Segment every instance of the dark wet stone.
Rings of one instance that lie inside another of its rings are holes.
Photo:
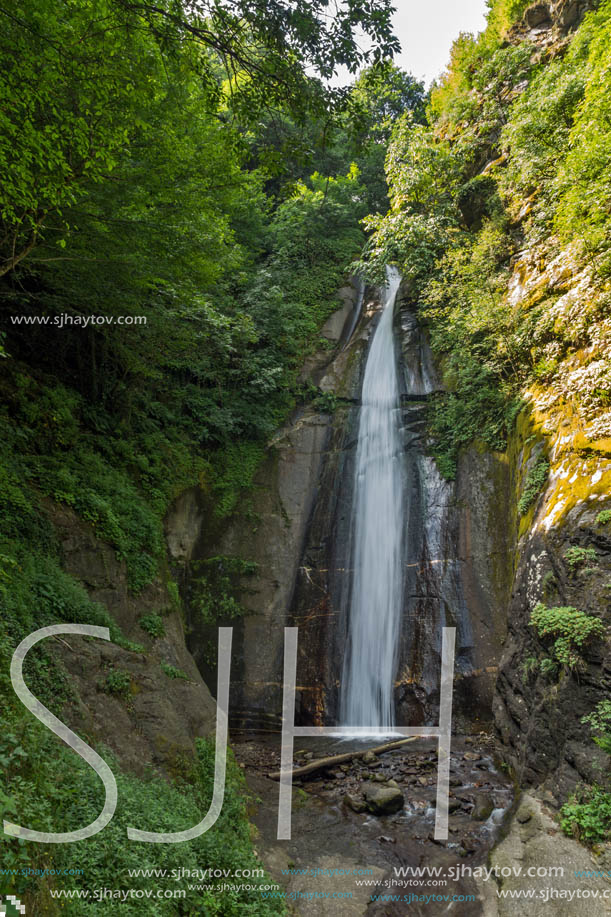
[[[369,809],[375,814],[390,814],[403,809],[404,797],[400,789],[386,786],[378,786],[371,784],[364,787],[364,794],[368,804]]]
[[[471,813],[471,817],[476,820],[481,821],[487,820],[491,814],[494,808],[494,803],[492,797],[487,794],[481,794],[476,797],[474,807]]]
[[[356,813],[360,813],[367,810],[367,806],[364,800],[353,794],[348,793],[344,797],[343,801],[346,806]]]

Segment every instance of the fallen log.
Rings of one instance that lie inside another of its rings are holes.
[[[292,773],[293,777],[298,777],[357,758],[364,757],[368,752],[372,752],[378,755],[388,751],[393,750],[406,744],[417,740],[419,736],[412,736],[372,748],[344,753],[312,761],[305,765],[292,769]],[[269,772],[268,777],[275,780],[279,780],[281,776],[281,771]]]

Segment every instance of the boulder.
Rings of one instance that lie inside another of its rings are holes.
[[[474,807],[471,813],[472,818],[479,821],[484,821],[488,819],[494,808],[494,803],[492,797],[487,794],[481,794],[476,797]]]
[[[343,801],[345,806],[349,808],[353,811],[357,813],[361,813],[367,809],[367,804],[361,799],[357,796],[353,794],[347,793],[344,797]]]
[[[403,808],[404,800],[404,796],[400,789],[393,787],[371,784],[364,787],[364,795],[366,799],[368,807],[373,814],[390,814],[399,811]]]

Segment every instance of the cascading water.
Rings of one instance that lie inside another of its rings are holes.
[[[400,282],[399,272],[393,267],[388,269],[384,308],[370,347],[363,380],[356,460],[351,532],[351,558],[352,580],[349,605],[347,652],[344,661],[341,688],[340,715],[342,726],[391,728],[394,722],[393,683],[396,667],[402,603],[404,556],[404,491],[400,399],[393,330],[394,305]]]

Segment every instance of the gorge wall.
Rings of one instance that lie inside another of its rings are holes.
[[[475,475],[463,474],[455,487],[443,481],[425,450],[424,412],[427,399],[438,383],[426,337],[420,329],[405,295],[398,303],[395,326],[403,408],[404,461],[407,493],[405,527],[407,550],[395,696],[398,723],[413,724],[435,721],[442,625],[457,626],[457,674],[456,715],[460,724],[490,717],[494,674],[504,630],[503,600],[509,583],[488,563],[488,544],[503,555],[507,553],[505,533],[491,522],[489,500],[499,504],[508,494],[507,467],[498,459],[471,454],[469,463],[475,471],[487,462],[497,471],[500,484],[494,492],[485,485],[474,502],[471,491],[477,487]],[[347,603],[350,581],[350,525],[354,478],[354,457],[358,420],[358,393],[360,375],[353,378],[358,387],[351,394],[356,403],[335,418],[330,460],[324,465],[292,606],[291,623],[301,629],[298,680],[300,688],[300,714],[305,722],[336,723],[340,672],[348,624]],[[361,334],[368,334],[369,323],[363,322]]]
[[[604,389],[611,348],[611,320],[603,315],[593,326],[589,345],[576,350],[565,359],[552,382],[531,385],[525,393],[526,403],[509,448],[516,498],[524,491],[529,475],[543,456],[549,460],[549,475],[532,505],[515,521],[516,541],[513,590],[508,611],[508,637],[503,654],[495,699],[495,720],[512,763],[521,780],[536,785],[543,782],[557,802],[563,801],[578,782],[598,783],[602,780],[608,757],[593,743],[588,726],[580,720],[609,696],[611,663],[608,626],[611,622],[611,521],[606,514],[611,497],[611,411],[597,404],[591,392]],[[544,245],[524,252],[515,265],[508,294],[514,308],[532,308],[535,303],[545,301],[543,322],[553,322],[556,334],[580,334],[580,323],[590,323],[601,294],[589,269],[580,267],[571,250],[558,252]],[[549,640],[540,640],[530,622],[531,613],[539,601],[549,607],[572,607],[600,619],[607,628],[607,638],[592,640],[583,647],[584,659],[575,673],[546,662],[553,654]]]
[[[381,306],[375,294],[368,289],[353,335],[346,341],[347,332],[354,326],[355,288],[326,331],[335,343],[335,353],[314,357],[305,371],[317,379],[320,390],[333,398],[331,414],[302,408],[274,439],[256,479],[250,505],[236,515],[218,544],[206,546],[206,527],[202,516],[198,550],[246,557],[258,562],[257,574],[242,579],[240,586],[247,617],[234,621],[235,641],[230,715],[234,726],[277,731],[280,725],[284,626],[299,626],[297,714],[303,723],[337,723],[339,698],[338,689],[346,637],[351,507],[360,392],[367,346]],[[401,294],[395,314],[396,355],[401,381],[405,470],[410,510],[405,522],[407,545],[404,602],[395,693],[398,722],[408,724],[431,723],[436,715],[442,625],[457,625],[455,725],[466,730],[491,719],[492,695],[506,627],[506,608],[510,587],[511,527],[505,524],[511,513],[511,472],[507,457],[471,449],[463,458],[455,485],[445,482],[426,453],[424,412],[429,394],[439,385],[426,335],[420,328],[406,294]],[[205,633],[194,621],[189,645],[201,666]]]
[[[529,391],[506,453],[494,452],[476,443],[460,456],[455,483],[444,482],[427,454],[424,417],[428,394],[440,385],[425,332],[420,328],[407,295],[400,296],[396,311],[397,358],[402,380],[406,470],[411,506],[406,523],[409,552],[395,694],[398,723],[435,722],[441,625],[447,623],[458,626],[454,703],[454,729],[467,732],[494,719],[511,765],[520,781],[549,787],[559,801],[581,780],[595,781],[605,760],[580,720],[604,698],[609,687],[608,643],[584,647],[586,663],[582,673],[543,674],[550,648],[529,623],[536,603],[576,607],[609,620],[609,570],[611,547],[608,526],[595,521],[608,502],[611,480],[610,444],[604,417],[597,415],[598,440],[550,385]],[[222,550],[257,559],[261,573],[244,583],[247,618],[234,622],[237,636],[232,693],[232,722],[241,727],[277,730],[280,724],[283,626],[299,626],[298,716],[302,723],[336,723],[339,681],[346,637],[349,527],[360,390],[367,344],[379,312],[379,301],[368,289],[359,321],[347,347],[343,335],[354,320],[355,290],[348,303],[334,318],[335,353],[311,362],[321,390],[335,396],[333,413],[302,409],[278,435],[260,472],[249,512],[236,518],[223,537]],[[517,303],[556,291],[555,314],[571,322],[585,294],[584,277],[563,258],[548,264],[538,253],[526,252],[515,266],[509,291]],[[543,453],[550,458],[550,479],[525,514],[517,508],[531,471]],[[590,565],[570,566],[565,553],[574,546],[595,551]],[[587,354],[581,354],[572,371],[582,373]],[[197,637],[191,643],[197,656]]]

